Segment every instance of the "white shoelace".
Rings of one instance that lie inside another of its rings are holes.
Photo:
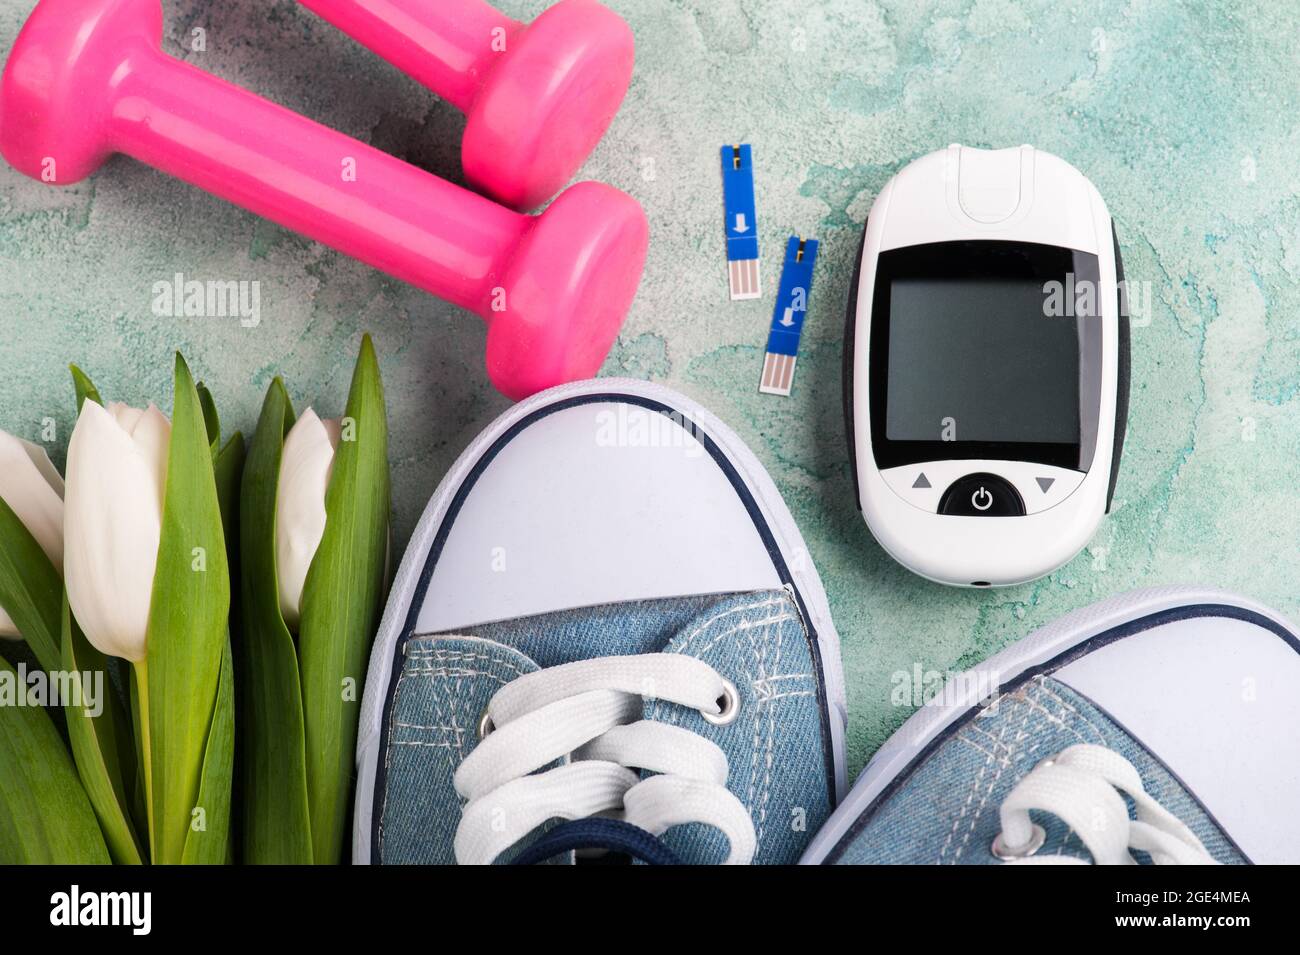
[[[710,666],[690,656],[662,653],[591,659],[540,670],[512,680],[492,697],[483,721],[491,730],[456,770],[453,785],[466,802],[453,846],[459,864],[490,864],[508,848],[551,818],[575,819],[598,815],[620,819],[658,836],[677,824],[699,822],[718,828],[730,842],[729,864],[748,864],[756,850],[756,836],[750,813],[727,788],[727,757],[715,743],[679,726],[642,719],[645,698],[655,698],[694,709],[719,721],[736,714],[723,712],[721,700],[738,707],[736,690]],[[539,774],[534,771],[558,759],[565,764]],[[659,774],[641,780],[635,769]]]
[[[1085,859],[1058,855],[1039,857],[1033,855],[1044,841],[1045,831],[1030,819],[1030,809],[1050,813],[1063,821],[1077,834],[1097,864],[1137,864],[1130,850],[1146,851],[1155,864],[1217,864],[1185,824],[1144,791],[1139,772],[1126,758],[1108,748],[1088,743],[1071,746],[1052,759],[1041,762],[1011,790],[1000,806],[1001,832],[994,843],[993,853],[1009,862],[1025,864],[1087,864]],[[1137,819],[1131,820],[1122,793],[1127,794],[1135,805]]]

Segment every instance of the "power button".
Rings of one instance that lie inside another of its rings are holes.
[[[986,473],[978,473],[959,478],[945,491],[939,503],[939,514],[954,516],[1023,516],[1026,512],[1022,498],[1014,486],[999,476]]]

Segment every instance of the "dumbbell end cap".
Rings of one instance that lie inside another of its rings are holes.
[[[21,173],[55,184],[72,184],[96,170],[112,151],[106,135],[115,85],[131,56],[160,47],[163,13],[159,0],[40,0],[21,30],[6,63],[0,86],[0,152]]]
[[[469,111],[461,155],[464,173],[471,186],[520,211],[536,208],[563,188],[573,177],[606,132],[628,89],[634,61],[634,38],[628,25],[616,14],[593,0],[565,0],[550,8],[509,41]]]
[[[637,200],[605,184],[582,181],[564,192],[552,203],[521,242],[507,270],[504,282],[504,310],[489,314],[486,361],[489,378],[505,396],[520,399],[555,385],[594,377],[607,356],[633,300],[642,275],[648,243],[648,222]]]

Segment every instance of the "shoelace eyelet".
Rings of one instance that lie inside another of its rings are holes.
[[[478,737],[480,741],[485,739],[495,728],[491,718],[489,709],[485,709],[479,719],[477,729]]]
[[[1024,846],[1014,847],[1006,847],[1001,831],[994,839],[990,850],[994,856],[1004,861],[1025,858],[1032,856],[1044,845],[1046,838],[1045,830],[1037,824],[1033,824],[1029,841]]]
[[[726,726],[735,720],[739,714],[740,706],[739,694],[735,686],[730,681],[723,679],[723,694],[719,699],[720,713],[712,714],[700,709],[701,716],[709,723],[718,726]]]

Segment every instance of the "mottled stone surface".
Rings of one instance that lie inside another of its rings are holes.
[[[605,372],[650,378],[679,388],[708,405],[750,442],[788,499],[826,582],[842,641],[849,684],[852,772],[910,712],[889,702],[893,672],[968,666],[1063,612],[1138,585],[1181,581],[1232,588],[1300,617],[1298,471],[1300,456],[1300,187],[1296,40],[1300,22],[1293,3],[1012,0],[610,0],[632,23],[639,41],[637,73],[625,107],[583,174],[627,189],[646,205],[653,236],[646,280]],[[1045,581],[993,593],[944,589],[905,572],[875,545],[853,506],[839,405],[842,321],[860,226],[882,182],[909,160],[954,141],[987,147],[1032,143],[1069,159],[1097,183],[1117,220],[1130,277],[1151,287],[1149,323],[1135,330],[1132,419],[1115,512],[1084,555]],[[84,183],[56,191],[0,168],[0,427],[35,439],[52,417],[59,461],[74,407],[65,364],[81,363],[109,396],[170,406],[170,353],[179,347],[215,391],[227,422],[249,429],[270,377],[283,372],[297,403],[338,414],[362,328],[375,332],[390,400],[398,545],[402,544],[439,476],[477,431],[507,406],[481,374],[482,324],[458,310],[121,157]],[[446,176],[458,177],[459,114],[288,0],[175,0],[166,4],[167,51]],[[792,398],[759,396],[757,383],[783,237],[795,231],[824,241]],[[725,298],[718,145],[741,140],[754,144],[767,297],[734,304]],[[155,317],[150,288],[178,271],[191,278],[260,281],[262,324],[250,330],[232,319]],[[0,0],[0,47],[8,49],[32,2]],[[499,0],[506,12],[531,18],[541,0]],[[191,50],[194,28],[205,29],[206,51]]]

